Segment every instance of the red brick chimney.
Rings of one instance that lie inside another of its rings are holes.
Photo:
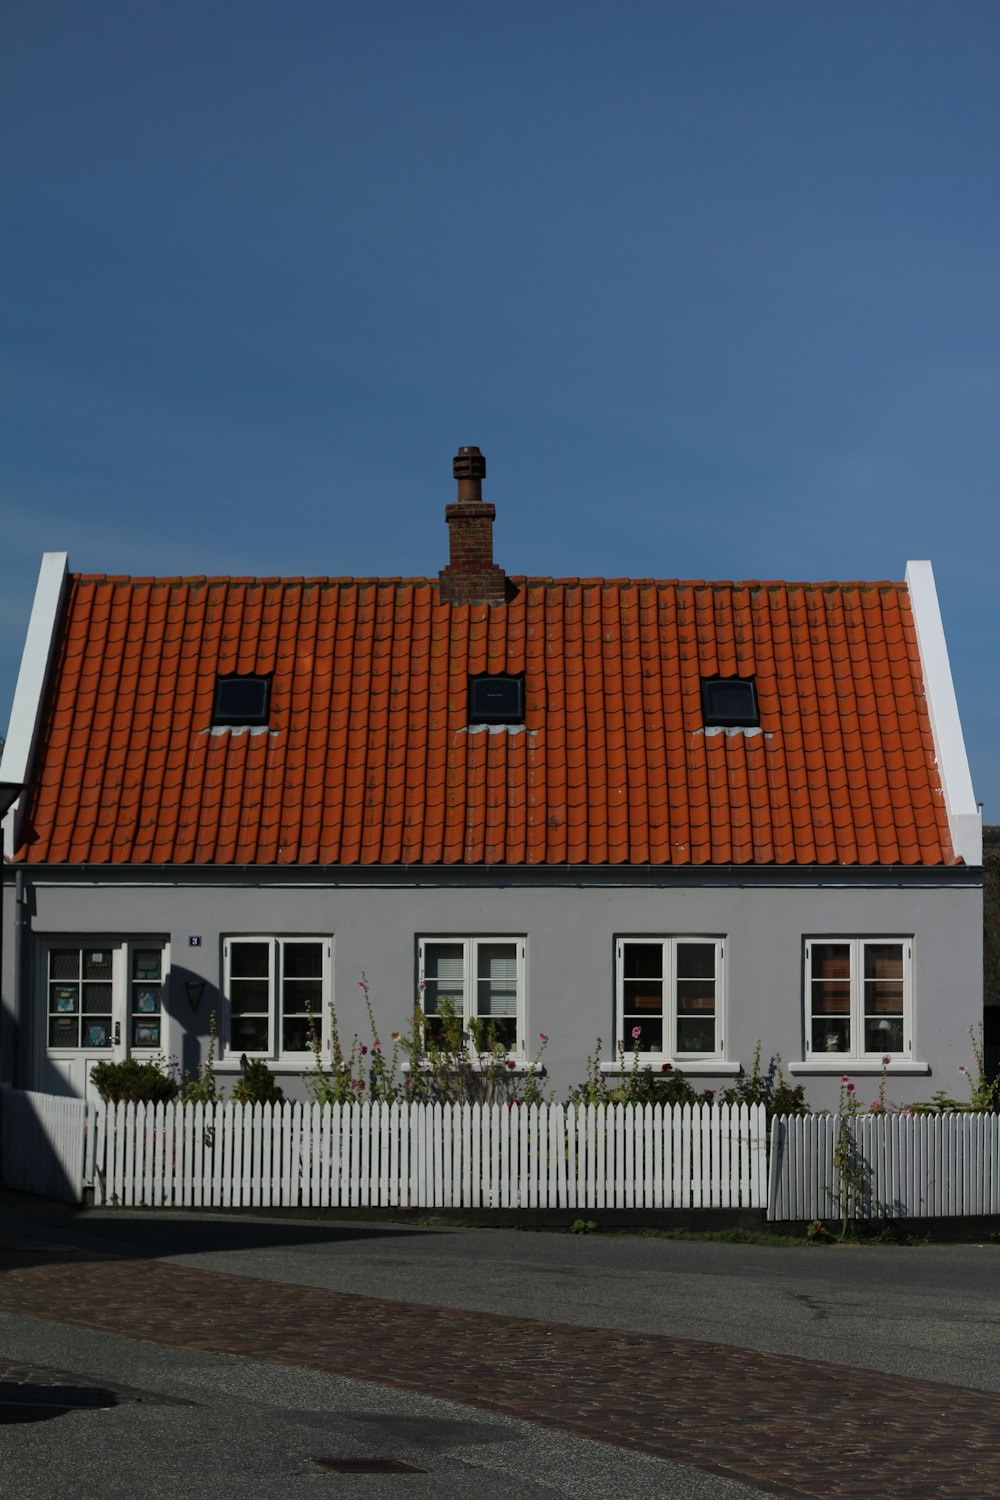
[[[441,601],[454,604],[477,602],[503,602],[506,596],[504,571],[493,562],[493,525],[496,507],[482,500],[482,481],[486,473],[486,460],[477,446],[460,447],[453,461],[453,473],[458,483],[458,500],[445,508],[450,540],[450,563],[439,573]]]

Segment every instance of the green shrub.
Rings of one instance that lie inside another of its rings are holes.
[[[96,1064],[91,1071],[91,1081],[99,1096],[106,1103],[132,1102],[137,1103],[168,1103],[176,1099],[179,1091],[177,1081],[152,1062],[139,1062],[133,1058],[119,1062],[103,1061]]]
[[[264,1061],[259,1058],[247,1063],[245,1074],[238,1081],[233,1091],[232,1098],[237,1102],[243,1104],[254,1104],[279,1103],[284,1101],[283,1092]]]

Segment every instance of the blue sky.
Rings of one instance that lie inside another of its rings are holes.
[[[727,578],[902,578],[907,557],[933,560],[976,788],[989,821],[1000,822],[997,593],[1000,465],[1000,7],[991,0],[781,0],[465,4],[217,0],[40,1],[6,9],[0,27],[0,190],[3,200],[0,327],[0,722],[6,722],[41,551],[67,549],[73,569],[114,573],[435,574],[447,557],[443,507],[454,495],[449,461],[458,444],[479,443],[488,457],[487,496],[497,504],[496,558],[509,573]]]

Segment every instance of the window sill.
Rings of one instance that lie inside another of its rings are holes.
[[[786,1064],[789,1073],[803,1075],[881,1075],[884,1071],[887,1077],[906,1075],[925,1075],[930,1073],[930,1066],[927,1062],[909,1059],[894,1060],[889,1064],[883,1065],[880,1060],[873,1058],[855,1058],[840,1056],[827,1059],[794,1061]]]
[[[737,1061],[700,1058],[685,1061],[667,1058],[660,1054],[639,1054],[635,1069],[640,1074],[648,1070],[657,1076],[664,1076],[662,1070],[665,1062],[671,1064],[668,1071],[693,1076],[699,1075],[736,1076],[741,1072],[741,1064]],[[624,1066],[619,1058],[599,1062],[600,1074],[625,1077],[633,1072],[632,1055],[627,1054]]]
[[[277,1059],[261,1054],[247,1054],[248,1063],[263,1062],[270,1072],[277,1074],[293,1074],[305,1072],[313,1067],[314,1060],[311,1054],[305,1054],[297,1059],[283,1058]],[[216,1073],[226,1075],[239,1074],[241,1070],[241,1063],[238,1057],[229,1057],[216,1061],[213,1066]],[[322,1061],[324,1068],[330,1068],[331,1060],[323,1057]]]

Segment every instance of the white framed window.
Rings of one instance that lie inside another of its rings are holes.
[[[328,937],[239,936],[224,940],[224,992],[226,1004],[227,1052],[235,1055],[264,1056],[304,1055],[309,1052],[311,1027],[322,1038],[331,993],[332,939]]]
[[[616,944],[616,1042],[630,1054],[637,1046],[640,1056],[678,1061],[720,1058],[724,1055],[724,942],[722,938],[676,936],[619,938]]]
[[[912,1057],[912,938],[884,937],[830,937],[805,940],[805,1026],[807,1059]]]
[[[424,1012],[432,1021],[441,1014],[442,1001],[449,1000],[468,1031],[492,1032],[498,1043],[510,1053],[525,1053],[525,941],[524,936],[424,937],[418,940],[420,996]]]
[[[118,1061],[130,1056],[142,1057],[162,1053],[165,1048],[165,1001],[168,967],[166,944],[161,939],[94,938],[53,939],[45,944],[43,962],[46,1014],[46,1046],[51,1055],[85,1054]]]

